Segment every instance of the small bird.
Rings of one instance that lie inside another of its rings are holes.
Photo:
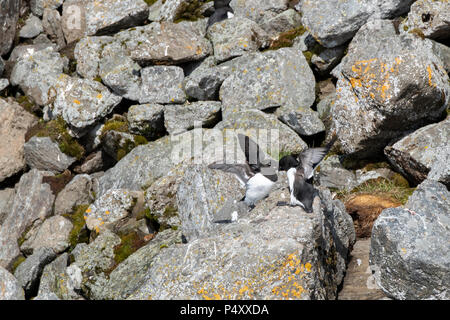
[[[207,25],[207,29],[215,23],[218,22],[231,18],[234,16],[234,12],[232,8],[228,5],[232,1],[230,0],[214,0],[214,6],[215,10],[213,14],[209,17]]]
[[[280,162],[283,162],[284,169],[287,170],[287,175],[289,184],[290,196],[290,206],[301,206],[308,212],[312,212],[312,205],[315,194],[315,190],[311,183],[307,181],[313,177],[314,170],[327,154],[337,139],[336,135],[334,135],[331,141],[324,147],[314,148],[310,148],[300,153],[296,159],[293,155],[284,157],[285,160],[281,159]]]
[[[257,144],[247,136],[238,133],[238,138],[241,149],[245,152],[246,162],[243,164],[226,164],[214,162],[207,167],[213,169],[217,169],[235,174],[235,175],[242,185],[246,187],[246,193],[242,200],[249,206],[251,211],[255,206],[256,202],[267,197],[270,193],[278,178],[276,171],[276,166],[273,166],[270,159],[265,159],[264,155]]]

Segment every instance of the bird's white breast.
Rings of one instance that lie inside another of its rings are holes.
[[[247,182],[247,186],[245,202],[248,204],[253,204],[257,201],[262,199],[267,196],[270,192],[275,183],[260,173],[258,173]]]
[[[234,14],[231,12],[227,12],[227,18],[229,19],[234,17]]]
[[[290,196],[290,204],[294,206],[296,205],[300,206],[304,208],[304,204],[297,200],[297,199],[294,194],[294,183],[296,171],[296,168],[292,168],[287,171],[287,175],[289,184]]]

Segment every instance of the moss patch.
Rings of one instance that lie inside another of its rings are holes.
[[[146,2],[148,6],[152,6],[157,0],[144,0],[144,2]]]
[[[73,177],[72,173],[68,170],[66,169],[64,172],[55,176],[44,176],[42,180],[43,183],[45,183],[49,184],[53,194],[56,196],[72,179]]]
[[[281,33],[280,33],[275,40],[272,41],[269,47],[269,50],[274,50],[285,47],[292,47],[295,38],[302,35],[306,32],[306,28],[302,25],[298,27]]]
[[[410,29],[409,33],[417,36],[421,38],[422,40],[425,39],[425,36],[422,30],[418,28],[415,28],[411,30]]]
[[[312,64],[311,60],[314,55],[320,55],[326,48],[321,45],[318,42],[311,50],[305,51],[303,53],[309,65],[311,66]],[[317,89],[316,91],[316,96],[317,94]],[[317,88],[317,85],[316,86]]]
[[[11,266],[11,269],[10,271],[13,275],[15,271],[20,264],[26,260],[26,258],[22,255],[21,255],[17,257],[13,262]]]
[[[201,0],[190,0],[180,4],[179,10],[175,17],[174,18],[174,22],[177,23],[183,21],[196,21],[199,19],[205,18],[204,17],[202,13],[202,7],[205,2]]]
[[[37,116],[40,116],[40,109],[28,96],[22,95],[23,96],[19,96],[16,100],[22,107],[24,109],[28,112]]]
[[[90,205],[81,205],[75,207],[73,213],[63,214],[63,216],[67,218],[72,222],[73,226],[69,238],[70,247],[68,251],[72,251],[78,243],[89,243],[89,231],[86,227],[84,216],[87,209]]]

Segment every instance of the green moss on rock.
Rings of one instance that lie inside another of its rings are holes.
[[[306,32],[306,28],[302,25],[298,27],[281,33],[280,33],[275,40],[272,41],[269,47],[269,50],[274,50],[279,49],[285,47],[292,47],[294,42],[294,39],[302,35]]]
[[[200,0],[189,0],[191,1],[186,1],[181,4],[180,3],[180,8],[178,12],[174,18],[174,23],[178,23],[182,21],[196,21],[199,19],[205,18],[204,17],[202,13],[202,7],[205,2],[206,1]]]
[[[73,213],[65,214],[62,215],[67,218],[72,222],[73,226],[69,238],[70,247],[69,251],[72,251],[78,243],[89,243],[89,231],[86,227],[86,224],[84,216],[87,209],[90,205],[81,205],[75,207]]]

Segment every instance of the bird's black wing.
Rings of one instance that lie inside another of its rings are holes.
[[[238,138],[240,146],[245,155],[247,163],[250,165],[253,170],[258,171],[260,170],[262,164],[266,164],[266,160],[264,154],[260,149],[259,145],[252,140],[252,139],[245,135],[238,133]]]
[[[314,148],[310,148],[304,151],[299,155],[298,159],[302,168],[303,168],[304,172],[305,179],[309,179],[313,176],[313,171],[326,155],[329,151],[333,145],[337,138],[335,135],[332,139],[328,145],[324,147]]]
[[[251,168],[246,164],[227,164],[214,162],[209,165],[208,164],[208,168],[214,169],[221,170],[225,172],[233,173],[242,184],[245,185],[250,178],[254,176],[254,172],[252,172]]]

